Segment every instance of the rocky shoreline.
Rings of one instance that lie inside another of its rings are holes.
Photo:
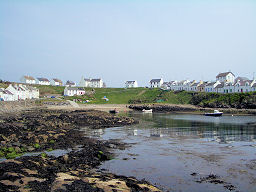
[[[213,111],[213,108],[206,108],[196,106],[192,105],[165,104],[138,104],[134,105],[130,105],[129,108],[134,110],[141,111],[144,109],[153,109],[154,112],[162,112],[166,113],[171,112],[181,112],[198,113],[209,112]],[[256,109],[245,109],[227,108],[214,108],[224,112],[226,114],[241,114],[256,115]]]
[[[129,125],[137,123],[134,119],[112,115],[107,113],[93,110],[77,110],[73,111],[41,109],[32,109],[34,110],[24,111],[17,114],[0,115],[0,136],[1,146],[0,155],[8,160],[3,160],[0,164],[0,191],[159,191],[157,188],[145,181],[139,181],[134,178],[130,177],[119,176],[101,171],[96,171],[96,167],[103,161],[108,160],[114,157],[112,150],[125,148],[128,145],[115,141],[101,141],[83,136],[84,134],[79,127],[102,128]],[[77,149],[63,155],[57,157],[48,155],[44,152],[60,149],[73,149]],[[28,152],[41,152],[36,156],[20,156]]]

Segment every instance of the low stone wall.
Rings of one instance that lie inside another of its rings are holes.
[[[0,113],[6,113],[17,112],[25,109],[28,108],[32,107],[36,105],[36,100],[25,100],[27,101],[21,100],[23,101],[0,101]]]

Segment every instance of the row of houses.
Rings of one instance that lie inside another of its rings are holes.
[[[26,76],[22,76],[20,80],[22,82],[20,83],[31,84],[47,85],[58,86],[62,86],[64,85],[62,81],[60,79],[54,78],[50,80],[49,79],[40,77],[41,78],[33,78],[35,77],[24,75]],[[82,78],[79,84],[80,87],[87,87],[98,88],[107,87],[101,78],[96,79],[88,78],[87,79],[83,77]],[[76,87],[77,85],[76,83],[70,80],[68,80],[65,84],[65,86],[70,87]]]
[[[20,84],[11,84],[6,88],[0,88],[0,100],[5,101],[14,101],[30,99],[38,99],[39,97],[39,90],[36,88],[31,86]]]
[[[235,75],[231,72],[223,72],[225,73],[220,73],[216,76],[216,80],[211,82],[203,81],[196,82],[195,80],[193,81],[185,80],[181,81],[177,81],[163,82],[162,79],[151,80],[150,83],[151,87],[160,87],[171,90],[176,91],[180,91],[185,90],[185,91],[206,92],[227,93],[239,93],[256,91],[256,81],[255,79],[251,80],[245,77],[239,77],[235,78]]]

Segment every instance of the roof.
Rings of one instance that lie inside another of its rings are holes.
[[[90,81],[92,80],[88,79],[84,78],[84,81]]]
[[[24,76],[25,79],[30,80],[36,80],[31,76]]]
[[[91,81],[101,81],[101,79],[91,79]]]
[[[61,83],[63,82],[59,79],[53,78],[53,81]]]
[[[6,90],[2,91],[7,94],[13,95],[10,91]]]
[[[226,76],[230,73],[234,76],[236,76],[231,72],[223,72],[225,73],[220,73],[215,77],[217,78],[221,77],[225,77]]]
[[[204,86],[212,86],[217,82],[209,82],[211,83],[208,83]]]
[[[224,86],[224,82],[223,82],[219,84],[214,88],[223,88]]]
[[[256,87],[256,81],[252,86],[252,87]]]
[[[66,87],[67,90],[75,90],[86,91],[82,88],[74,87]]]
[[[235,81],[242,80],[242,81],[249,80],[247,77],[237,77],[235,80]]]
[[[45,81],[49,82],[50,81],[46,78],[36,78],[40,81]]]
[[[151,79],[150,83],[157,82],[159,82],[163,79]]]
[[[135,83],[137,81],[126,81],[126,83]]]
[[[69,80],[65,83],[70,85],[74,85],[76,84],[72,81]]]

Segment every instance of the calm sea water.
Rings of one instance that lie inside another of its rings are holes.
[[[234,116],[208,117],[200,115],[174,114],[151,114],[133,113],[129,115],[140,120],[139,124],[132,126],[93,130],[86,130],[89,136],[94,137],[98,137],[106,140],[111,139],[119,139],[124,142],[131,144],[131,147],[124,150],[115,150],[116,158],[101,165],[100,169],[105,169],[116,174],[128,176],[133,176],[139,179],[145,179],[166,191],[230,191],[223,186],[228,184],[233,185],[236,191],[256,191],[256,128],[246,123],[256,122],[256,116]],[[224,181],[227,184],[216,184],[208,182],[199,183],[196,181],[211,174],[218,175],[220,180]],[[193,177],[191,173],[197,173]]]

